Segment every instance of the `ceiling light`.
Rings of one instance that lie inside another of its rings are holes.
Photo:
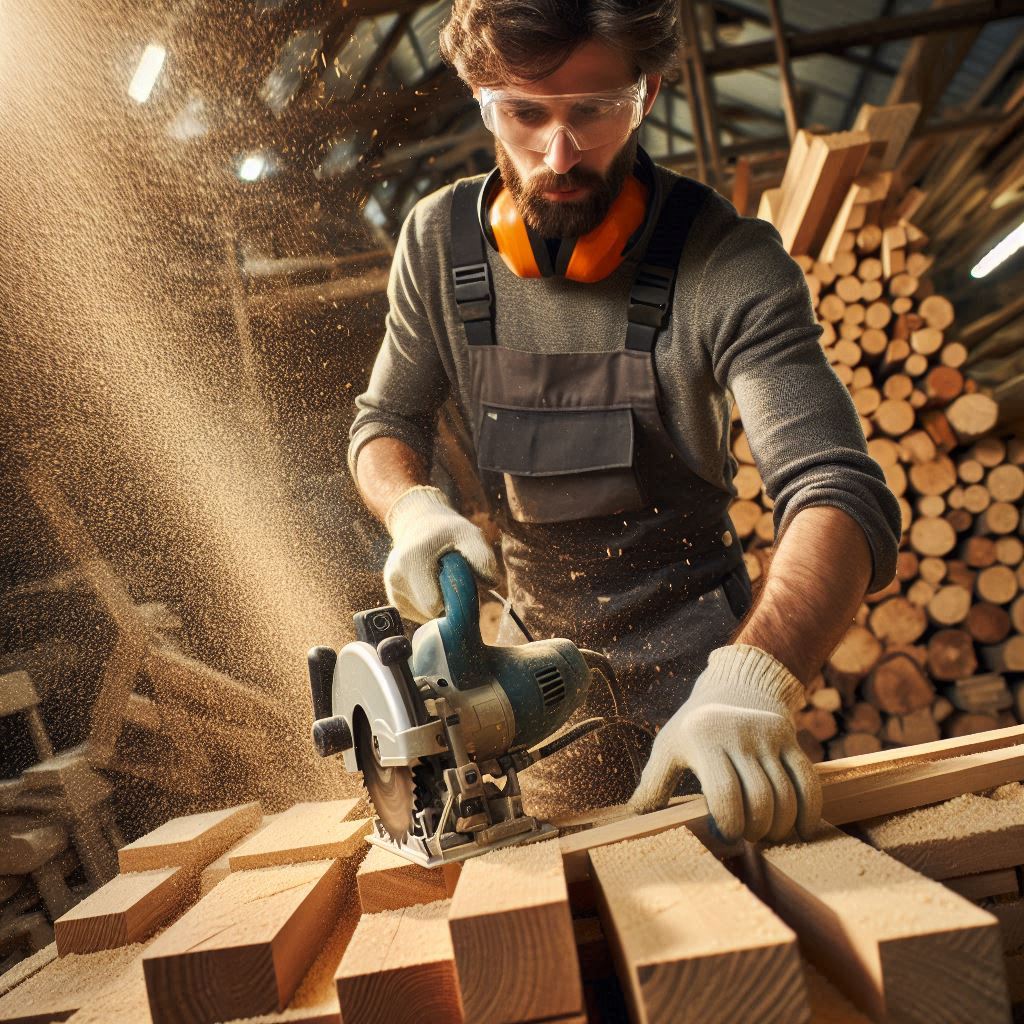
[[[976,278],[982,278],[990,273],[1024,246],[1024,222],[1022,222],[980,260],[971,271],[971,277]]]
[[[128,89],[129,96],[140,104],[145,103],[148,99],[163,66],[167,52],[163,46],[156,44],[148,44],[145,49]]]

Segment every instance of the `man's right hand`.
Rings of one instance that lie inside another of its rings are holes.
[[[476,575],[492,585],[497,581],[497,564],[494,551],[479,528],[453,509],[442,492],[437,487],[415,486],[400,495],[387,512],[385,523],[393,541],[393,547],[384,567],[384,580],[389,603],[396,607],[403,618],[422,623],[442,613],[443,603],[439,581],[439,561],[444,554],[457,550],[463,555]]]

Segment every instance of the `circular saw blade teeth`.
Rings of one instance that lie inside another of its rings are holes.
[[[357,746],[363,770],[364,785],[378,817],[393,842],[401,843],[408,837],[415,808],[415,788],[412,770],[405,766],[383,767],[377,757],[368,723],[363,720],[358,731]]]

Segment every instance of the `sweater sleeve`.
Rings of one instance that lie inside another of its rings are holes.
[[[423,297],[423,230],[415,207],[403,224],[392,263],[387,291],[389,310],[386,318],[384,339],[373,366],[367,390],[356,398],[357,413],[350,429],[348,464],[354,478],[358,452],[369,441],[378,437],[393,437],[403,442],[426,459],[430,458],[436,412],[447,396],[450,384],[438,351],[437,341],[425,308]]]
[[[851,397],[830,366],[820,345],[821,332],[801,268],[784,250],[777,230],[766,221],[741,217],[717,244],[705,267],[696,301],[716,381],[732,392],[767,493],[773,499],[776,539],[781,537],[798,512],[807,507],[825,505],[841,508],[863,528],[874,561],[869,593],[881,589],[894,578],[901,523],[900,508],[878,464],[868,455],[865,437]]]

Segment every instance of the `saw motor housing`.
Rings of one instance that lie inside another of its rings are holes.
[[[540,640],[510,647],[486,646],[480,633],[478,592],[472,572],[462,556],[454,552],[441,559],[440,581],[446,614],[419,627],[410,642],[395,608],[378,608],[355,615],[357,638],[336,655],[330,648],[314,648],[309,656],[315,715],[314,742],[323,756],[341,754],[348,771],[361,771],[379,815],[372,840],[423,864],[434,864],[547,834],[551,829],[524,812],[517,772],[537,760],[536,746],[559,730],[584,700],[590,684],[595,656],[565,639]],[[407,822],[401,782],[411,777]],[[394,799],[393,809],[376,806]]]

